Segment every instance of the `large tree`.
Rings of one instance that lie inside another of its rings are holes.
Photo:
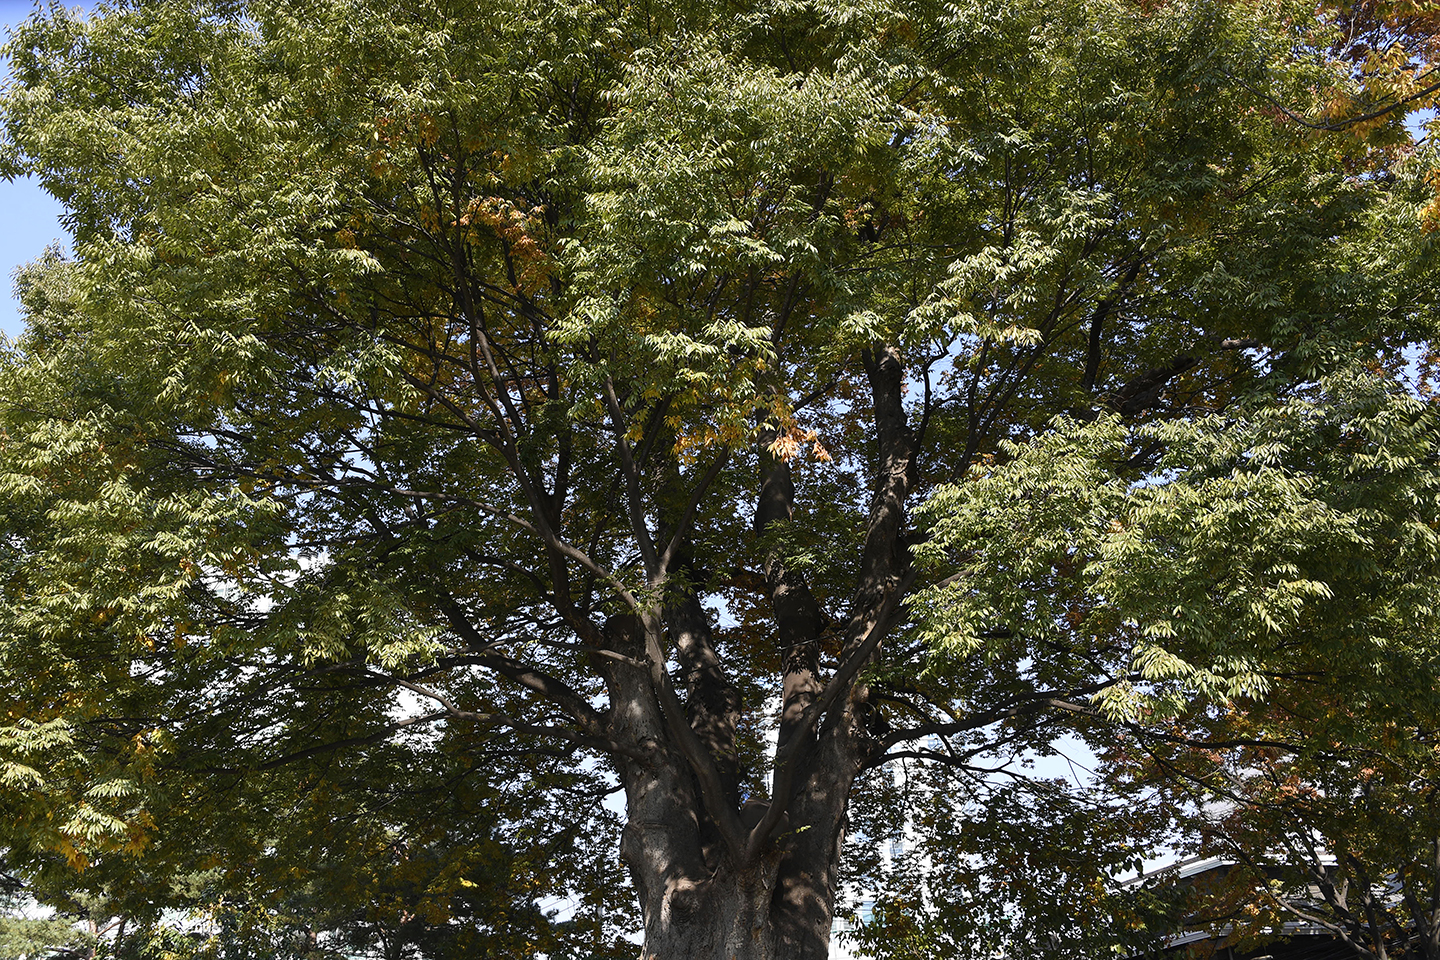
[[[944,789],[971,793],[930,813],[934,862],[977,855],[958,816],[988,809],[998,761],[1075,737],[1165,737],[1175,721],[1340,665],[1370,694],[1435,670],[1434,614],[1396,582],[1436,583],[1434,454],[1405,452],[1436,427],[1418,392],[1435,319],[1427,164],[1395,108],[1340,115],[1373,100],[1377,71],[1335,53],[1339,28],[1305,4],[1096,0],[648,3],[427,0],[138,0],[36,14],[11,37],[2,169],[36,176],[67,206],[74,255],[49,257],[19,277],[29,325],[0,361],[0,649],[3,846],[26,875],[201,869],[305,860],[409,831],[443,851],[493,842],[502,875],[587,890],[562,855],[603,827],[609,783],[625,793],[619,849],[643,917],[646,957],[823,958],[829,946],[849,815],[885,783],[872,772],[897,756],[947,772]],[[1388,59],[1383,88],[1401,98],[1425,91],[1423,60]],[[492,911],[517,897],[498,881]]]

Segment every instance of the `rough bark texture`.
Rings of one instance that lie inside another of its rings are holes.
[[[711,844],[707,844],[703,808],[686,761],[667,745],[671,738],[648,672],[639,665],[644,626],[636,617],[614,617],[606,627],[607,649],[630,660],[599,658],[611,699],[612,736],[639,747],[645,756],[620,759],[619,770],[626,794],[628,821],[622,837],[621,855],[637,889],[645,922],[645,957],[660,960],[672,957],[767,959],[776,956],[770,928],[769,905],[777,858],[773,853],[740,870]]]

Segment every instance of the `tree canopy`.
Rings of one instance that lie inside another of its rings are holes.
[[[1437,156],[1406,127],[1408,111],[1436,102],[1434,16],[1424,4],[1096,0],[748,0],[711,5],[510,0],[122,0],[81,15],[46,7],[13,31],[0,118],[0,173],[34,175],[65,204],[74,243],[18,275],[27,331],[0,352],[0,773],[5,860],[39,893],[88,890],[153,930],[167,908],[213,909],[249,932],[280,925],[299,954],[355,943],[390,956],[626,955],[624,933],[643,922],[646,957],[824,958],[843,883],[910,890],[882,901],[871,949],[948,944],[1081,956],[1095,938],[1155,938],[1147,907],[1114,881],[1177,823],[1140,803],[1227,744],[1314,756],[1436,742],[1440,470],[1434,388]],[[1063,736],[1090,744],[1111,772],[1107,796],[1010,780]],[[1327,717],[1314,750],[1265,726],[1265,710]],[[1058,890],[1123,922],[1077,926]],[[907,859],[872,855],[887,831],[915,845]]]

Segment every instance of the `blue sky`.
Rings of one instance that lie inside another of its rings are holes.
[[[7,182],[0,179],[0,270],[4,275],[4,299],[0,301],[0,330],[12,337],[18,333],[21,325],[17,304],[11,297],[11,275],[16,267],[36,259],[48,244],[58,241],[64,244],[65,232],[59,221],[61,206],[31,181]]]
[[[9,182],[0,178],[0,285],[4,295],[0,299],[0,330],[11,337],[18,333],[21,325],[17,305],[11,297],[10,275],[17,266],[35,260],[51,242],[65,242],[66,234],[58,219],[62,211],[60,205],[30,181]],[[6,28],[24,18],[34,8],[30,0],[0,0],[0,21]]]

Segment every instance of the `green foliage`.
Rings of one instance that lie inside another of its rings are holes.
[[[982,647],[991,658],[1032,656],[1040,644],[1092,650],[1097,641],[1135,678],[1096,697],[1103,710],[1120,719],[1173,715],[1190,707],[1195,697],[1217,704],[1266,694],[1273,675],[1334,670],[1401,710],[1434,696],[1426,679],[1439,654],[1432,583],[1440,556],[1434,521],[1440,502],[1435,413],[1426,404],[1370,374],[1342,369],[1297,398],[1244,400],[1220,415],[1129,430],[1117,419],[1063,423],[1028,445],[1007,448],[1013,458],[973,481],[939,491],[926,507],[937,520],[921,556],[965,555],[978,571],[963,581],[924,593],[919,600],[939,612],[929,629],[960,658]],[[1147,475],[1128,467],[1145,448],[1160,450]]]
[[[94,946],[93,938],[80,930],[71,919],[63,917],[36,917],[33,903],[26,904],[20,883],[7,883],[0,890],[0,955],[11,957],[73,956]]]
[[[724,876],[719,805],[768,792],[775,701],[799,654],[776,645],[784,599],[803,594],[817,610],[807,648],[819,683],[841,684],[813,738],[847,736],[843,779],[901,753],[918,763],[903,804],[877,773],[854,788],[855,820],[868,838],[918,829],[922,851],[894,871],[859,854],[853,877],[883,897],[857,942],[876,954],[974,951],[1066,956],[1155,937],[1165,905],[1114,880],[1169,827],[1126,806],[1152,784],[1121,745],[1197,745],[1206,722],[1298,698],[1309,682],[1354,713],[1437,718],[1440,449],[1430,377],[1435,336],[1434,154],[1391,116],[1336,138],[1286,119],[1401,86],[1394,62],[1371,71],[1331,54],[1346,25],[1306,4],[1065,0],[650,4],[435,0],[115,0],[83,16],[47,7],[14,30],[0,116],[0,173],[34,175],[65,203],[75,242],[18,277],[28,328],[0,354],[0,804],[0,848],[43,900],[98,896],[166,951],[284,957],[342,950],[458,955],[620,956],[634,916],[607,796],[656,744],[624,742],[612,673],[637,662],[606,644],[606,618],[635,613],[659,645],[648,686],[677,730],[736,698],[732,742],[688,763],[675,794],[704,792],[707,763],[734,762],[734,783],[688,810],[711,878]],[[1068,733],[1112,753],[1111,797],[1076,797],[1053,783],[998,787],[996,770]],[[675,609],[709,605],[719,692],[680,648]],[[757,532],[756,479],[780,464],[793,496]],[[167,934],[166,909],[206,918],[214,937]],[[1377,728],[1334,720],[1335,741],[1374,747]],[[882,409],[881,360],[900,366],[894,410]]]

